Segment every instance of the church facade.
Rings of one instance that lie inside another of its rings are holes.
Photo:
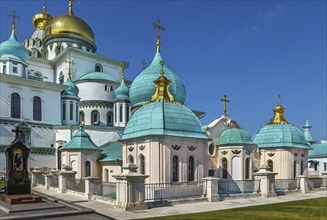
[[[272,171],[278,173],[276,179],[292,179],[300,175],[308,175],[308,152],[314,147],[308,125],[303,134],[299,129],[287,121],[284,115],[284,110],[279,100],[270,123],[264,125],[253,137],[227,114],[226,104],[229,100],[224,97],[225,107],[222,115],[204,127],[199,120],[200,112],[189,109],[185,104],[186,90],[184,83],[165,63],[161,53],[160,33],[163,29],[159,21],[154,25],[158,30],[157,49],[152,62],[132,81],[125,80],[124,69],[128,67],[128,63],[96,54],[96,45],[91,27],[82,19],[74,15],[72,1],[69,1],[68,13],[54,17],[48,13],[45,5],[42,12],[34,15],[33,22],[35,30],[32,36],[21,44],[17,40],[14,24],[11,36],[0,45],[1,113],[0,123],[1,139],[1,149],[10,144],[14,137],[11,130],[18,126],[23,132],[19,138],[32,150],[29,163],[31,167],[47,167],[60,169],[64,166],[70,166],[77,172],[76,177],[80,179],[90,176],[97,177],[103,181],[114,182],[112,175],[120,173],[123,165],[134,162],[138,167],[138,172],[150,176],[145,181],[152,183],[194,182],[208,176],[213,176],[228,180],[252,180],[254,172],[258,171],[260,166],[266,164]],[[0,152],[0,167],[4,167],[3,161],[4,155]]]

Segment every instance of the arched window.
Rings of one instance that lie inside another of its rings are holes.
[[[222,177],[223,179],[227,179],[228,177],[228,169],[227,160],[228,159],[224,158],[222,160]]]
[[[109,86],[107,85],[105,85],[105,91],[109,91]]]
[[[304,173],[304,163],[305,162],[301,161],[301,171],[300,175],[303,175]]]
[[[79,124],[80,124],[84,123],[85,117],[84,119],[85,115],[84,117],[84,112],[82,111],[80,111],[79,116]]]
[[[267,163],[268,166],[270,171],[273,172],[273,161],[272,160],[268,160]]]
[[[112,125],[113,121],[112,118],[112,114],[113,113],[109,112],[107,114],[107,125]]]
[[[128,159],[129,163],[134,163],[134,159],[132,155],[129,155]]]
[[[102,65],[100,64],[96,64],[95,67],[95,71],[98,72],[102,72],[103,70]]]
[[[141,174],[145,174],[145,159],[143,155],[141,153],[140,158],[140,172]]]
[[[85,177],[91,176],[91,166],[90,161],[86,161],[85,164]]]
[[[65,120],[66,120],[66,103],[67,102],[63,101],[62,108],[62,119]]]
[[[61,46],[56,46],[55,50],[55,54],[56,56],[60,54],[61,50]]]
[[[16,93],[12,93],[11,96],[11,117],[14,118],[20,118],[20,95]]]
[[[109,172],[107,168],[104,170],[104,180],[105,182],[109,182]]]
[[[296,172],[297,168],[296,170],[296,162],[294,159],[293,170],[293,177],[296,178],[297,173]]]
[[[236,156],[232,158],[231,175],[233,180],[240,180],[242,179],[241,172],[241,166],[242,166],[240,157]]]
[[[91,124],[94,125],[99,125],[100,124],[99,120],[100,122],[100,115],[98,111],[93,111],[91,114],[91,121],[92,119]]]
[[[179,181],[179,164],[178,157],[176,156],[174,156],[172,160],[172,177],[173,177],[172,181],[175,182]]]
[[[194,181],[194,157],[192,156],[189,157],[188,166],[188,181]]]
[[[57,166],[58,170],[61,170],[62,158],[60,148],[63,146],[59,146],[57,150]]]
[[[245,161],[245,179],[250,179],[250,158],[247,158]]]
[[[34,96],[33,99],[33,120],[37,121],[41,121],[42,117],[42,107],[41,98],[37,96]]]

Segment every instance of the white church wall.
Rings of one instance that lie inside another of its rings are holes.
[[[114,90],[110,91],[106,91],[105,89],[105,85],[112,86],[115,88],[120,85],[118,83],[100,82],[80,82],[76,84],[79,89],[79,96],[81,99],[81,101],[88,100],[95,100],[112,101],[115,97]]]
[[[39,123],[57,124],[61,124],[60,111],[60,92],[46,89],[42,88],[32,87],[25,86],[21,84],[11,84],[5,82],[1,82],[0,92],[2,101],[6,105],[1,105],[1,113],[0,113],[2,117],[10,118],[10,113],[11,93],[19,93],[21,100],[21,119],[29,121],[33,121],[33,97],[38,95],[41,99],[42,105],[42,121],[35,121]],[[8,115],[2,115],[6,113]]]
[[[28,70],[31,70],[39,72],[43,75],[43,81],[51,82],[55,83],[56,81],[55,77],[55,73],[51,65],[48,61],[45,60],[32,57],[29,57],[28,59],[29,67],[28,65]]]

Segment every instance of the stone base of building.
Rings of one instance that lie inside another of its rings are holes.
[[[42,197],[30,194],[23,194],[11,195],[7,195],[3,194],[5,195],[1,195],[1,200],[11,205],[18,204],[36,203],[38,203],[42,202]]]

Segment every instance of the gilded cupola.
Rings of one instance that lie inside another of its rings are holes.
[[[50,22],[47,26],[45,30],[46,34],[45,40],[47,45],[51,44],[51,42],[62,41],[69,43],[77,43],[82,46],[84,46],[88,49],[94,52],[96,51],[96,47],[95,43],[94,34],[90,26],[82,19],[74,15],[73,8],[73,4],[71,0],[69,2],[69,7],[68,14],[64,14],[54,18]]]
[[[278,101],[277,105],[274,110],[273,108],[274,113],[274,117],[271,120],[269,124],[278,124],[283,123],[287,124],[288,123],[284,115],[285,107],[284,109],[281,105],[280,98],[280,94],[278,97]]]
[[[43,12],[42,12],[35,14],[32,20],[32,22],[36,30],[44,30],[48,24],[53,18],[53,16],[47,13],[47,8],[45,4],[43,7]]]

